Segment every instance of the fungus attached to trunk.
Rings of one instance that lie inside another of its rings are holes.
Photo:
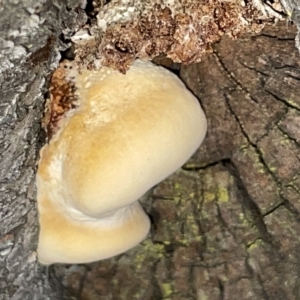
[[[97,71],[84,71],[75,77],[75,82],[78,106],[75,110],[67,113],[65,118],[60,121],[59,128],[48,144],[42,148],[37,177],[37,196],[39,213],[40,231],[38,247],[38,259],[42,264],[63,263],[85,263],[108,258],[126,251],[141,242],[147,235],[150,225],[149,219],[138,202],[139,198],[155,185],[173,173],[184,164],[200,145],[204,138],[207,126],[204,114],[197,100],[174,74],[149,62],[136,61],[126,75],[104,67]]]

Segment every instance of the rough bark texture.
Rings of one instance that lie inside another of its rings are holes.
[[[68,291],[77,299],[125,299],[176,299],[208,299],[213,300],[226,299],[230,300],[239,299],[300,299],[300,259],[299,255],[300,239],[299,171],[300,167],[299,133],[300,103],[299,92],[300,65],[299,55],[294,45],[295,30],[282,24],[267,29],[258,37],[245,36],[235,42],[226,37],[215,47],[215,52],[204,59],[201,63],[181,68],[181,76],[194,93],[199,97],[208,118],[209,132],[203,145],[185,167],[156,187],[143,201],[153,221],[152,235],[143,243],[127,253],[118,257],[94,264],[68,267],[56,266],[52,269],[57,277],[62,279]]]
[[[38,299],[61,299],[59,288],[51,286],[44,268],[37,265],[35,252],[38,232],[35,196],[35,172],[41,135],[40,123],[44,104],[45,83],[50,73],[51,66],[56,64],[59,58],[58,51],[66,46],[59,42],[58,35],[63,31],[67,34],[79,23],[78,14],[74,9],[79,7],[78,1],[38,1],[34,0],[18,1],[6,1],[0,3],[0,150],[0,300],[15,299],[29,300]]]
[[[48,75],[59,59],[58,49],[64,50],[66,46],[57,38],[63,31],[66,37],[72,30],[86,21],[78,1],[6,1],[0,5],[0,251],[0,299],[40,300],[45,299],[149,299],[153,300],[168,299],[300,299],[299,266],[300,226],[299,177],[300,137],[298,127],[300,116],[299,80],[300,76],[299,55],[294,46],[294,30],[284,25],[270,28],[261,36],[254,38],[244,37],[235,42],[225,37],[220,44],[215,46],[215,52],[204,59],[200,64],[181,68],[181,76],[200,99],[209,121],[209,132],[205,143],[185,167],[154,189],[142,200],[153,221],[151,236],[143,243],[125,254],[110,260],[88,265],[42,267],[37,264],[35,251],[38,231],[35,198],[34,177],[39,149],[42,139],[40,127]]]

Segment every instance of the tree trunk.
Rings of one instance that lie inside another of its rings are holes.
[[[0,300],[15,299],[29,300],[38,299],[61,299],[61,291],[56,287],[51,286],[46,269],[39,266],[36,260],[36,250],[38,229],[35,193],[35,173],[38,157],[38,151],[41,145],[41,120],[45,98],[46,83],[49,78],[51,68],[56,67],[59,57],[58,49],[63,50],[66,45],[59,41],[58,35],[63,31],[67,34],[73,30],[80,21],[80,13],[81,9],[77,0],[63,1],[17,1],[3,0],[0,5],[0,152],[0,275]]]
[[[147,300],[174,299],[231,299],[300,299],[299,275],[300,219],[299,183],[300,155],[298,122],[300,115],[299,81],[300,77],[299,55],[294,45],[295,29],[282,24],[268,28],[256,38],[246,35],[235,41],[225,37],[214,49],[214,53],[205,57],[201,63],[182,67],[179,74],[201,102],[209,121],[209,130],[205,142],[184,168],[157,186],[142,201],[153,222],[151,236],[140,245],[120,256],[93,264],[68,266],[58,265],[47,268],[38,265],[35,254],[38,229],[35,195],[35,173],[39,149],[44,141],[40,126],[46,89],[50,71],[56,66],[59,59],[58,50],[65,50],[68,45],[61,42],[58,37],[62,31],[66,37],[86,19],[78,1],[24,1],[7,1],[0,8],[0,82],[0,162],[0,299],[39,299],[143,299]]]

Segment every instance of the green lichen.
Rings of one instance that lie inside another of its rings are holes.
[[[298,103],[296,102],[292,99],[287,99],[286,101],[292,106],[298,109],[300,108]]]
[[[135,255],[134,262],[135,265],[137,270],[141,269],[146,259],[149,260],[149,259],[155,261],[159,260],[160,258],[164,256],[165,248],[164,249],[164,244],[160,244],[154,243],[149,239],[146,239],[142,244],[143,246],[141,250]],[[166,244],[168,243],[167,241]]]
[[[255,241],[251,242],[247,245],[248,251],[249,252],[255,251],[255,250],[260,247],[265,243],[260,239],[256,239]]]
[[[173,288],[172,283],[162,283],[161,286],[161,290],[163,297],[163,299],[167,300],[167,298],[171,296],[173,293]]]
[[[244,213],[239,213],[239,219],[243,221],[245,221],[245,217]]]
[[[177,193],[179,189],[180,191],[182,187],[180,183],[176,182],[174,185],[174,189]]]
[[[216,197],[215,193],[205,192],[203,196],[205,201],[206,202],[210,202],[214,201]]]
[[[227,203],[229,201],[229,197],[227,188],[221,187],[219,187],[217,193],[219,202],[223,203]]]
[[[287,135],[285,133],[284,138],[282,138],[279,142],[280,145],[285,145],[283,146],[291,147],[291,141]]]
[[[201,290],[203,289],[198,289],[197,294],[197,299],[200,300],[209,300],[208,296],[206,295],[205,291]]]

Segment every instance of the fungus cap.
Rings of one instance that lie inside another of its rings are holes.
[[[149,228],[149,220],[137,202],[148,190],[180,168],[196,150],[204,139],[207,125],[205,116],[197,100],[179,79],[170,72],[149,62],[136,61],[126,75],[121,74],[104,67],[98,71],[85,71],[75,77],[80,106],[75,111],[63,120],[59,130],[48,144],[42,148],[37,177],[37,193],[40,223],[40,232],[38,248],[39,261],[44,264],[59,263],[81,263],[104,259],[121,253],[136,245],[147,236]]]

